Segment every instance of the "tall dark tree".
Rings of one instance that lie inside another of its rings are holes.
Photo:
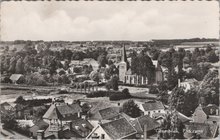
[[[154,65],[153,64],[151,59],[145,51],[142,51],[141,53],[137,55],[134,51],[132,55],[131,56],[132,60],[131,61],[131,70],[133,74],[135,74],[149,78],[148,79],[149,83],[152,83],[154,81],[155,69]]]
[[[98,60],[99,66],[104,67],[105,67],[108,62],[106,56],[107,55],[101,54],[98,58]]]
[[[17,61],[15,69],[15,72],[18,74],[23,74],[24,72],[24,65],[22,57],[21,59],[20,57]]]
[[[138,106],[133,100],[128,100],[130,101],[125,102],[122,107],[122,112],[123,112],[128,115],[134,118],[139,117],[141,115],[141,111]]]

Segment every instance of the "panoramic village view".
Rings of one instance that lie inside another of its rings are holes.
[[[146,41],[115,40],[85,41],[55,41],[33,40],[18,39],[13,41],[2,41],[0,45],[1,67],[1,82],[0,86],[1,90],[0,115],[1,119],[0,128],[0,139],[109,139],[213,139],[218,137],[219,133],[219,123],[220,119],[219,112],[219,75],[218,71],[220,63],[219,60],[219,40],[216,38],[201,38],[178,39],[153,39]]]

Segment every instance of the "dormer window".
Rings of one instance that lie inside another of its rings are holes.
[[[105,134],[101,134],[101,139],[105,139]]]

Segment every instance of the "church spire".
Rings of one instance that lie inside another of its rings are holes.
[[[122,54],[122,62],[127,62],[127,58],[126,54],[125,45],[123,45]]]

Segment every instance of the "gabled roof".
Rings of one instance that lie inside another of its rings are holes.
[[[19,80],[21,76],[22,77],[24,75],[21,74],[13,74],[10,76],[10,80],[15,81]]]
[[[122,119],[115,120],[107,123],[101,124],[100,125],[103,129],[109,136],[110,137],[113,139],[120,139],[125,138],[134,134],[137,132],[135,128],[124,118],[120,118]]]
[[[89,103],[93,106],[92,107],[89,112],[92,114],[94,114],[98,113],[98,111],[112,106],[112,104],[108,102],[101,101],[99,102],[93,102]]]
[[[219,110],[219,107],[217,105],[213,104],[210,104],[205,107],[203,107],[203,111],[208,115],[214,115],[215,113],[216,115],[216,110],[220,111]],[[211,112],[212,109],[213,113],[213,114]]]
[[[137,131],[139,133],[143,133],[144,131],[144,125],[148,126],[147,127],[147,131],[149,131],[159,127],[160,125],[156,120],[152,118],[147,115],[143,115],[145,116],[141,116],[137,118],[133,121],[131,122]]]
[[[82,138],[86,137],[87,136],[83,136],[82,133],[87,132],[91,132],[94,127],[91,125],[91,123],[84,119],[80,119],[82,118],[72,121],[72,131],[74,132]],[[75,128],[78,127],[77,129]]]
[[[8,102],[4,102],[0,104],[2,106],[11,106]]]
[[[66,104],[65,104],[57,106],[58,111],[59,111],[62,116],[68,114],[74,114],[82,111],[81,107],[77,104],[75,103],[70,105]]]
[[[81,107],[77,104],[75,103],[70,105],[66,104],[58,105],[52,104],[45,114],[44,114],[43,118],[48,119],[65,119],[65,118],[67,114],[70,115],[70,114],[74,115],[74,114],[82,111]]]
[[[142,105],[145,111],[157,110],[164,109],[165,109],[164,104],[163,106],[162,102],[158,101],[150,101],[146,102],[143,104]]]
[[[49,124],[42,120],[40,120],[36,122],[30,129],[30,131],[44,130],[46,130],[48,128]],[[37,127],[37,129],[33,129],[36,127]]]
[[[52,104],[44,115],[43,118],[48,119],[62,119],[63,117],[62,116],[56,107],[56,105],[54,104]]]
[[[99,114],[100,114],[102,120],[106,120],[119,116],[119,113],[112,108],[104,108],[106,109],[99,110]]]

